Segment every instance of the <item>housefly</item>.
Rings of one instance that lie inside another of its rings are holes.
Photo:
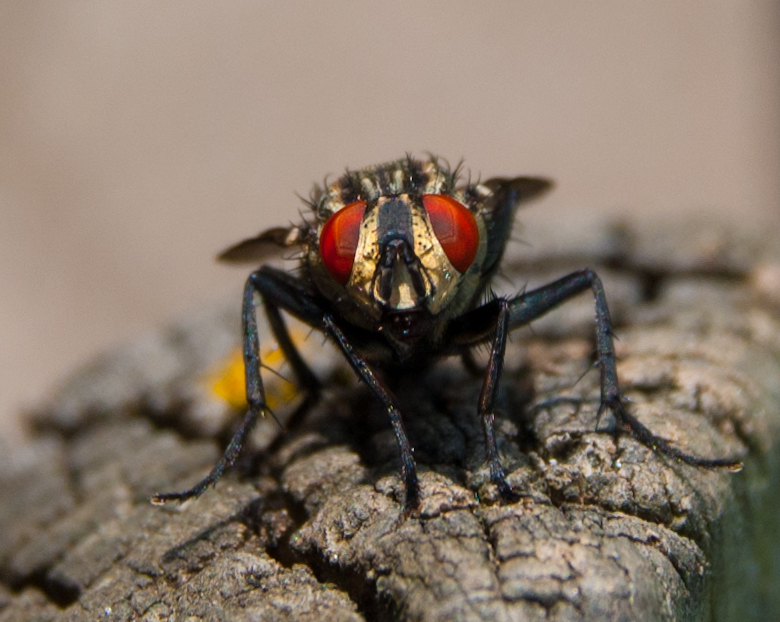
[[[390,374],[424,369],[443,357],[457,355],[468,361],[473,348],[487,345],[489,356],[477,410],[483,426],[490,477],[504,499],[516,498],[500,461],[494,430],[494,411],[509,332],[530,322],[587,289],[595,298],[596,359],[600,374],[600,413],[607,411],[640,442],[658,452],[691,465],[708,468],[739,466],[737,460],[700,458],[686,453],[657,436],[629,413],[619,388],[610,315],[602,282],[592,269],[579,270],[541,287],[510,298],[493,295],[490,286],[508,242],[516,210],[519,204],[540,197],[553,186],[550,180],[533,177],[495,178],[476,183],[463,183],[458,172],[434,157],[419,159],[410,157],[346,173],[332,184],[314,191],[310,204],[314,222],[265,231],[226,250],[219,258],[228,261],[260,260],[271,248],[298,248],[302,254],[299,276],[265,265],[248,277],[243,294],[243,355],[248,410],[219,462],[204,479],[186,491],[154,495],[153,502],[183,501],[200,495],[234,463],[258,417],[269,411],[260,372],[261,364],[256,313],[261,302],[274,335],[310,405],[318,398],[320,383],[296,348],[282,316],[282,310],[328,336],[386,411],[399,447],[407,511],[419,506],[420,490],[416,464],[397,400],[376,371]]]

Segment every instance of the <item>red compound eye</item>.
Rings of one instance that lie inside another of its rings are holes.
[[[428,194],[422,196],[422,201],[427,213],[433,229],[445,253],[455,269],[462,273],[466,272],[476,256],[479,246],[479,232],[476,221],[472,213],[463,205],[451,197],[443,195]]]
[[[350,276],[359,240],[360,227],[366,206],[365,201],[359,201],[348,205],[333,214],[328,220],[323,227],[319,244],[320,253],[324,264],[335,280],[345,286]]]

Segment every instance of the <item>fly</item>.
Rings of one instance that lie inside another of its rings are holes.
[[[396,399],[376,373],[376,369],[392,373],[411,368],[421,369],[446,356],[459,355],[468,361],[473,348],[487,344],[490,353],[477,409],[483,427],[490,477],[504,499],[516,499],[501,463],[494,432],[494,410],[509,332],[530,322],[586,290],[594,295],[596,316],[596,354],[600,375],[600,414],[607,411],[640,442],[655,451],[693,466],[739,468],[739,460],[695,457],[661,439],[630,414],[619,388],[610,316],[602,282],[594,271],[584,268],[534,290],[510,298],[491,295],[490,285],[506,248],[517,206],[545,194],[552,186],[551,180],[533,177],[495,178],[479,183],[460,183],[459,174],[434,157],[422,161],[410,157],[347,173],[330,186],[316,190],[310,202],[314,223],[271,229],[231,247],[219,257],[226,261],[258,261],[272,249],[297,247],[301,252],[300,277],[266,265],[248,277],[243,294],[243,354],[248,411],[220,460],[204,479],[186,491],[153,495],[152,502],[183,501],[200,495],[234,463],[259,416],[269,412],[260,371],[261,363],[256,314],[261,300],[272,331],[306,397],[304,406],[314,404],[320,392],[319,382],[292,342],[281,312],[287,313],[328,336],[386,410],[399,446],[407,512],[419,506],[420,492],[417,468]]]

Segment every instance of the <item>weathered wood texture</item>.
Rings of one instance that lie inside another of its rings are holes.
[[[214,490],[181,507],[153,507],[146,499],[151,492],[184,488],[208,471],[231,424],[229,410],[206,390],[202,376],[238,342],[238,299],[101,357],[58,389],[34,415],[35,442],[1,458],[0,481],[0,621],[97,620],[764,620],[780,618],[780,508],[780,254],[749,237],[689,223],[659,230],[634,222],[620,226],[582,222],[535,228],[532,244],[507,265],[515,287],[532,286],[586,264],[602,273],[618,327],[621,379],[634,413],[654,431],[697,454],[707,456],[745,455],[743,473],[694,469],[656,455],[629,437],[595,432],[599,374],[590,367],[593,304],[587,294],[514,336],[508,355],[498,419],[502,455],[513,486],[530,494],[516,504],[502,505],[488,482],[476,405],[481,383],[452,360],[398,390],[422,475],[422,515],[403,519],[396,444],[381,410],[315,334],[306,342],[329,386],[323,400],[302,425],[280,438],[274,424],[263,422],[245,461]]]

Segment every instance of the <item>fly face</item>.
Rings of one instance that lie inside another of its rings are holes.
[[[416,341],[439,323],[466,308],[480,289],[481,268],[487,252],[486,226],[473,187],[470,194],[453,186],[454,176],[435,161],[402,160],[346,175],[328,188],[318,203],[318,244],[309,250],[309,264],[314,282],[323,294],[341,306],[340,311],[352,321],[367,328],[386,332],[396,339],[407,343]]]

